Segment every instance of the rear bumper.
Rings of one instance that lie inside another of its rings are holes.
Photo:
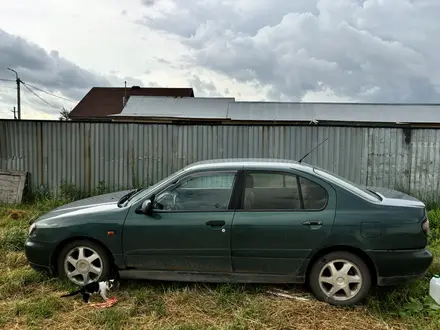
[[[373,261],[376,266],[377,274],[377,284],[380,286],[392,286],[410,283],[424,276],[425,275],[433,260],[433,255],[426,249],[421,250],[407,250],[401,251],[397,250],[391,251],[366,251]]]
[[[417,275],[398,276],[390,277],[378,277],[377,281],[377,285],[380,286],[399,286],[408,284],[413,282],[423,277],[426,273],[425,271],[424,273]]]

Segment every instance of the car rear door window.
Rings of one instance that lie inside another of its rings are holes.
[[[306,210],[320,210],[326,207],[328,197],[327,192],[324,188],[317,184],[303,177],[299,177],[300,187],[301,185],[301,191],[304,208]]]
[[[301,203],[298,188],[298,184],[296,176],[282,173],[256,172],[247,172],[246,174],[244,194],[244,201],[243,205],[245,210],[297,210],[301,209]]]
[[[289,173],[267,172],[257,172],[252,171],[246,173],[243,203],[243,209],[248,210],[319,210],[324,208],[327,202],[327,193],[325,189],[310,180]]]

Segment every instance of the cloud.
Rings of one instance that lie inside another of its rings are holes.
[[[440,50],[438,18],[440,14],[440,2],[433,0],[414,1],[410,0],[391,1],[369,0],[245,0],[241,1],[223,0],[156,0],[167,4],[146,15],[141,22],[149,28],[177,36],[191,51],[191,55],[184,58],[189,67],[202,67],[258,87],[266,87],[269,99],[290,100],[300,100],[310,92],[320,93],[329,91],[339,96],[366,102],[440,102],[440,59],[437,55]]]
[[[150,7],[154,6],[156,1],[154,0],[142,0],[142,4],[148,7]]]
[[[190,86],[194,89],[195,93],[198,97],[219,97],[223,96],[218,90],[214,83],[212,81],[208,81],[201,78],[197,75],[195,74],[191,74],[188,80]]]
[[[15,69],[19,74],[21,80],[35,86],[52,93],[56,93],[68,98],[78,101],[86,94],[91,87],[98,86],[123,86],[125,79],[129,85],[142,85],[142,81],[131,77],[119,77],[114,74],[104,75],[87,70],[64,58],[55,49],[49,52],[38,45],[0,29],[0,74],[0,78],[8,78],[15,79],[15,77],[11,72],[1,69],[9,67]],[[7,92],[5,89],[0,89],[0,100],[2,104],[6,104],[12,108],[13,104],[10,103],[12,95],[15,101],[14,91]],[[35,90],[35,92],[57,108],[60,108],[64,102]],[[23,86],[22,91],[22,95],[29,94],[29,100],[35,104],[35,107],[39,107],[42,101],[37,98]],[[43,103],[47,112],[56,112],[58,111]],[[25,95],[22,102],[26,102]],[[75,104],[68,103],[69,107]]]
[[[22,80],[33,84],[37,84],[52,92],[58,91],[69,97],[80,99],[91,86],[109,86],[110,84],[107,78],[81,68],[75,64],[61,57],[57,51],[52,51],[48,52],[42,48],[20,37],[9,34],[0,29],[0,67],[10,67],[18,71]],[[5,71],[2,76],[8,74]]]
[[[171,64],[171,62],[163,58],[159,57],[155,57],[155,58],[158,63],[169,65]]]

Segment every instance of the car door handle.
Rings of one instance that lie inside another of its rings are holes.
[[[211,227],[221,227],[225,225],[225,221],[215,221],[214,220],[206,222],[206,226],[207,225]]]
[[[310,226],[321,226],[323,224],[322,221],[306,221],[302,223],[303,225]]]

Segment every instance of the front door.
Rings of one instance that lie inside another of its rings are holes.
[[[155,197],[153,204],[153,215],[137,214],[131,209],[124,225],[123,238],[123,244],[126,266],[146,270],[188,271],[207,272],[232,272],[230,243],[232,222],[234,211],[229,206],[236,175],[236,171],[223,171],[219,172],[202,172],[185,177],[175,184],[166,188]]]
[[[302,263],[313,250],[320,245],[329,234],[334,221],[335,213],[335,193],[333,189],[324,183],[319,184],[308,179],[289,172],[268,172],[260,169],[259,171],[247,171],[245,175],[246,180],[243,195],[242,207],[236,211],[233,222],[231,243],[232,263],[234,272],[247,273],[295,275]]]

